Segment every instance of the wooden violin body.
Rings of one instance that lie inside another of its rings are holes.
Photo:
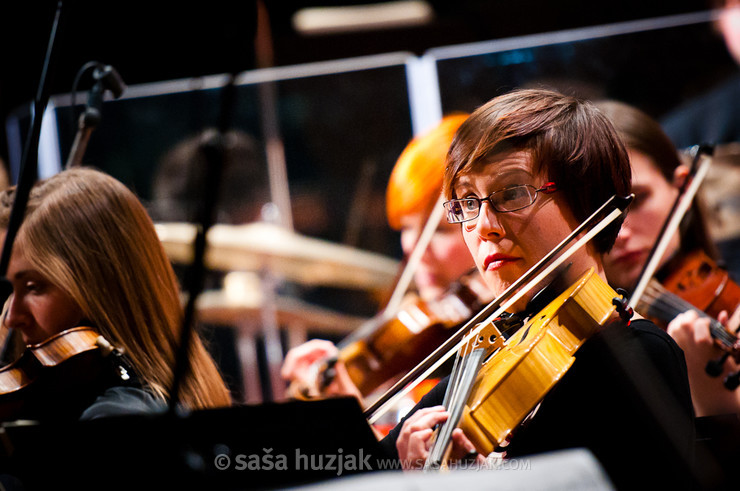
[[[731,279],[728,272],[720,267],[702,251],[697,251],[684,257],[680,264],[661,282],[667,290],[672,292],[712,317],[716,318],[721,311],[726,310],[731,314],[740,303],[740,286]]]
[[[740,343],[736,334],[728,330],[716,320],[720,312],[726,311],[731,315],[740,306],[740,286],[731,279],[728,272],[720,267],[702,251],[695,251],[672,264],[671,271],[660,281],[652,279],[637,305],[638,311],[665,329],[668,323],[679,314],[693,308],[703,316],[710,318],[710,333],[719,347],[736,358],[740,357]]]
[[[89,327],[76,327],[57,334],[38,344],[29,345],[18,360],[0,369],[0,421],[7,421],[21,418],[32,419],[62,418],[79,410],[78,403],[81,407],[91,402],[108,380],[111,373],[104,364],[111,352],[115,351],[110,345],[96,330]],[[118,374],[123,380],[129,378],[126,370],[121,367]]]
[[[467,286],[466,279],[462,279],[433,302],[426,302],[414,295],[408,297],[397,313],[387,318],[380,316],[370,320],[368,324],[358,329],[368,329],[366,334],[346,343],[340,343],[337,358],[323,361],[316,369],[317,374],[315,382],[310,387],[294,383],[288,390],[289,395],[303,399],[323,396],[326,388],[332,381],[335,373],[333,368],[338,360],[343,363],[353,384],[357,387],[362,395],[366,396],[394,377],[414,367],[453,333],[455,328],[467,320],[482,307],[483,302],[473,288]]]
[[[349,376],[363,395],[367,395],[398,374],[414,367],[452,334],[454,328],[470,318],[481,306],[479,299],[472,291],[463,285],[459,285],[454,291],[449,292],[433,303],[425,302],[418,298],[408,303],[391,319],[382,325],[366,338],[352,343],[340,350],[338,358],[346,366]]]
[[[481,454],[486,455],[495,450],[514,430],[558,382],[575,361],[574,355],[577,349],[591,336],[614,318],[616,308],[612,301],[619,296],[613,289],[591,270],[524,325],[498,350],[483,364],[477,376],[462,414],[459,425]]]

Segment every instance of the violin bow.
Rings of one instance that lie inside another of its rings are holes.
[[[34,102],[34,109],[31,115],[30,131],[24,146],[23,151],[13,205],[10,213],[8,226],[0,258],[0,279],[2,302],[6,301],[12,292],[12,288],[6,276],[15,237],[24,219],[30,192],[37,179],[38,153],[39,139],[43,117],[50,97],[50,85],[49,80],[55,60],[54,52],[62,11],[62,1],[58,0],[51,31],[43,64],[38,88]],[[4,358],[13,338],[12,333],[8,333],[0,343],[0,360]],[[1,328],[5,329],[3,321]]]
[[[0,275],[5,278],[15,236],[23,220],[30,191],[37,178],[38,148],[42,121],[50,96],[49,80],[52,64],[55,60],[54,53],[55,42],[60,23],[62,7],[62,1],[58,0],[57,6],[41,74],[39,85],[34,102],[34,110],[31,116],[31,128],[23,150],[18,180],[16,187],[14,200],[9,219],[8,229],[0,258]]]
[[[418,365],[399,380],[370,406],[363,413],[371,424],[377,421],[392,405],[409,392],[480,332],[486,324],[500,316],[512,305],[554,271],[574,253],[616,219],[624,212],[634,196],[620,197],[614,195],[607,201],[554,248],[511,285],[506,290],[466,323],[452,336],[429,355]],[[568,245],[586,230],[589,230],[577,242],[562,252]]]
[[[432,238],[438,227],[444,214],[444,208],[442,204],[444,200],[443,196],[440,196],[431,213],[417,241],[405,267],[384,310],[384,313],[392,314],[397,310],[404,295],[422,258],[430,243]]]
[[[437,229],[444,214],[443,197],[440,196],[421,233],[401,273],[390,298],[380,314],[362,325],[347,336],[337,345],[340,349],[358,340],[366,337],[376,329],[378,325],[393,317],[399,309],[401,301],[407,291],[416,270]]]
[[[693,146],[690,152],[694,154],[691,170],[687,178],[687,182],[684,182],[681,191],[676,199],[659,235],[660,239],[655,243],[651,251],[640,275],[639,280],[628,301],[628,307],[635,308],[654,274],[658,268],[661,259],[681,221],[692,202],[702,182],[706,176],[712,161],[712,158],[701,158],[705,156],[711,157],[713,153],[713,147],[707,145]],[[691,182],[687,185],[689,178]],[[701,164],[697,163],[701,160]]]

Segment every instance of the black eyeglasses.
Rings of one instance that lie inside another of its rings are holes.
[[[492,193],[488,197],[480,198],[474,196],[446,201],[444,205],[449,223],[461,223],[476,219],[479,215],[483,202],[487,201],[495,211],[503,213],[517,211],[532,205],[535,201],[538,193],[551,194],[558,190],[554,182],[549,182],[538,189],[531,185],[518,185],[510,186]]]

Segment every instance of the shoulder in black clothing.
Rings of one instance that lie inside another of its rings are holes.
[[[81,421],[116,416],[122,416],[126,415],[159,413],[166,409],[164,402],[156,398],[149,392],[142,388],[131,386],[115,386],[108,389],[96,399],[94,403],[83,412],[80,418]]]
[[[597,457],[618,486],[636,484],[631,478],[644,471],[653,476],[661,475],[676,466],[687,471],[691,468],[694,442],[693,415],[685,363],[680,349],[666,333],[647,320],[640,319],[632,322],[628,328],[621,324],[607,327],[587,341],[576,354],[576,361],[560,382],[543,400],[534,416],[514,433],[506,455],[512,458],[569,448],[587,448]],[[441,404],[447,384],[446,378],[426,395],[412,411]],[[395,442],[403,421],[381,442],[387,451],[396,456]],[[683,485],[687,482],[681,472],[672,471],[667,481]]]
[[[649,321],[641,319],[631,322],[628,327],[618,324],[609,326],[588,340],[576,354],[576,361],[557,386],[544,399],[533,419],[514,434],[506,455],[516,457],[567,448],[587,447],[602,464],[618,488],[657,485],[682,489],[695,479],[693,461],[695,433],[687,373],[682,351],[667,334]]]

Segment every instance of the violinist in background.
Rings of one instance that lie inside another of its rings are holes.
[[[183,316],[176,279],[150,219],[137,197],[120,182],[99,171],[77,167],[34,184],[28,203],[26,215],[14,242],[7,275],[13,289],[4,309],[3,326],[20,333],[24,343],[29,346],[65,338],[79,326],[91,328],[108,343],[96,340],[98,356],[92,357],[76,371],[67,371],[75,360],[69,359],[54,367],[38,367],[38,363],[27,363],[27,374],[33,379],[27,387],[0,396],[0,411],[5,419],[23,419],[70,421],[160,410],[168,403]],[[231,405],[230,395],[212,359],[196,334],[190,347],[191,369],[182,381],[180,402],[185,408],[196,409]],[[0,196],[0,224],[6,230],[15,191],[11,188]],[[18,414],[8,414],[7,408],[18,406]],[[9,365],[2,370],[13,370],[15,365]]]
[[[441,192],[445,156],[455,131],[468,115],[457,115],[446,116],[437,126],[425,134],[414,138],[407,146],[397,160],[387,186],[386,197],[386,209],[388,222],[391,227],[401,232],[401,244],[406,257],[410,255],[429,218],[432,209],[438,202]],[[420,262],[414,271],[416,294],[423,302],[434,302],[454,283],[474,269],[474,263],[467,250],[457,227],[442,220],[432,238]],[[314,385],[312,368],[317,362],[338,355],[338,348],[330,341],[315,339],[292,349],[287,353],[282,369],[282,376],[290,382],[303,381],[304,385]],[[362,400],[363,396],[352,381],[343,364],[339,362],[336,366],[336,376],[323,392],[327,395],[353,395]],[[468,285],[485,303],[492,297],[475,272],[466,279]]]
[[[613,285],[630,290],[635,286],[651,251],[678,195],[680,186],[687,177],[689,170],[681,161],[673,144],[656,121],[638,109],[616,101],[606,101],[596,104],[613,123],[627,147],[633,172],[633,191],[636,197],[630,208],[613,248],[604,260],[607,276]],[[710,320],[693,309],[668,314],[664,326],[683,350],[686,358],[696,416],[702,416],[740,412],[740,392],[726,389],[723,384],[724,377],[740,368],[730,356],[724,363],[724,370],[717,377],[710,377],[706,371],[707,362],[721,358],[722,352],[710,334]],[[720,258],[706,227],[700,204],[694,200],[679,232],[673,238],[661,261],[656,277],[662,278],[681,270],[688,256],[700,254],[715,262]],[[737,326],[737,322],[728,324],[728,316],[734,312],[721,311],[716,318],[725,325]]]
[[[449,220],[458,223],[469,250],[488,287],[498,296],[613,195],[625,196],[630,193],[630,168],[626,149],[609,120],[590,103],[552,91],[535,89],[514,91],[495,98],[476,110],[457,132],[448,153],[444,187]],[[596,332],[575,354],[574,364],[532,412],[511,434],[507,444],[500,449],[508,459],[568,448],[587,447],[600,462],[618,489],[689,487],[693,438],[693,414],[683,354],[673,340],[653,323],[636,315],[629,323],[617,321]],[[388,452],[395,452],[406,469],[416,468],[426,460],[435,426],[450,417],[442,403],[448,379],[444,380],[424,397],[412,412],[381,442]],[[617,220],[569,258],[570,265],[559,281],[568,286],[591,268],[602,281],[607,277],[601,256],[611,249],[620,228]],[[470,439],[458,428],[453,435],[452,458],[481,458]],[[529,312],[529,300],[542,292],[528,291],[512,308],[514,314],[534,318],[538,312]]]
[[[595,104],[610,120],[624,142],[627,149],[632,170],[632,191],[635,196],[613,248],[604,258],[604,264],[610,283],[615,287],[630,289],[635,286],[651,251],[678,195],[681,186],[687,178],[690,170],[681,160],[675,147],[656,121],[638,109],[618,101],[603,101]],[[718,253],[709,234],[702,208],[695,200],[685,218],[679,234],[673,237],[659,265],[670,269],[672,261],[700,250],[713,260],[718,260]]]

